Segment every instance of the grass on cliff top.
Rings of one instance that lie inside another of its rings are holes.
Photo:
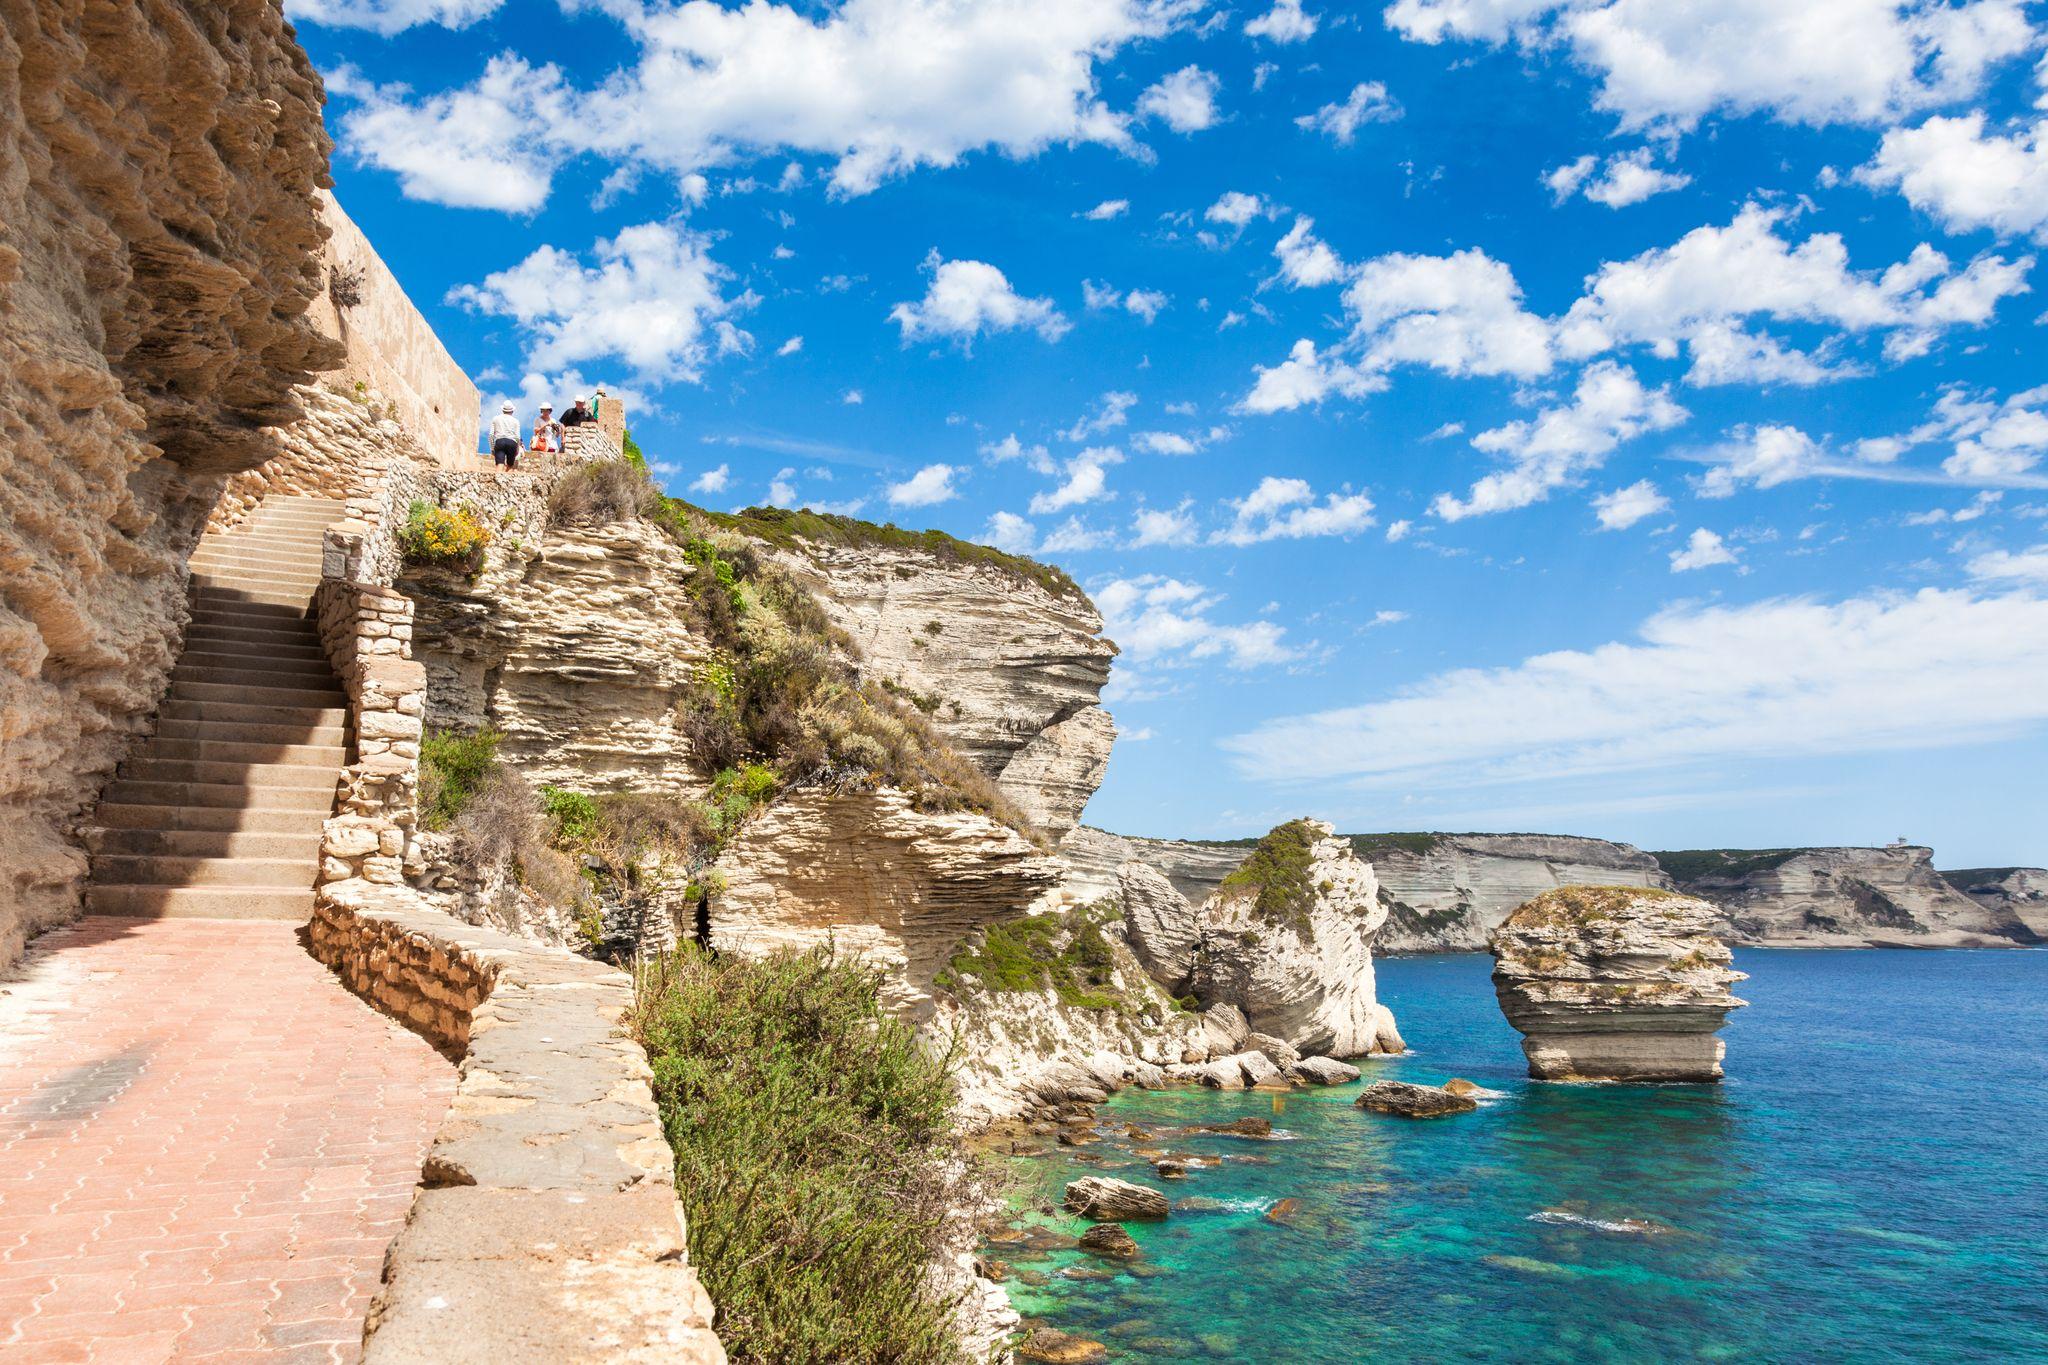
[[[1316,901],[1317,889],[1311,882],[1314,845],[1320,835],[1304,820],[1293,820],[1276,827],[1256,842],[1247,858],[1219,884],[1218,891],[1249,900],[1254,914],[1264,921],[1304,924]]]
[[[1686,893],[1671,890],[1631,886],[1575,885],[1544,892],[1517,908],[1508,918],[1507,924],[1530,927],[1595,922],[1612,918],[1631,902],[1643,900],[1692,900]]]
[[[1051,990],[1064,1006],[1091,1010],[1127,1008],[1127,1003],[1116,992],[1113,979],[1114,957],[1102,927],[1119,914],[1114,902],[1103,901],[1059,912],[1029,915],[989,925],[970,933],[935,980],[936,985],[957,995],[972,989],[990,992]]]
[[[639,970],[632,1033],[648,1051],[664,1130],[675,1152],[676,1189],[686,1222],[690,1260],[717,1308],[715,1327],[731,1361],[783,1365],[949,1362],[958,1359],[949,1303],[931,1283],[929,1271],[942,1249],[950,1210],[978,1177],[958,1151],[950,1126],[951,1092],[946,1063],[923,1048],[908,1028],[883,1010],[877,971],[818,951],[751,960],[690,950],[649,962]]]
[[[1653,851],[1649,854],[1667,874],[1680,883],[1688,883],[1707,877],[1739,878],[1757,872],[1776,868],[1805,850],[1798,848],[1778,848],[1757,850],[1713,849]]]

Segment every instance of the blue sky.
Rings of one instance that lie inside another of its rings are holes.
[[[338,195],[482,387],[523,404],[603,382],[632,396],[634,430],[672,492],[715,506],[797,503],[994,541],[1061,564],[1096,595],[1123,650],[1110,698],[1124,734],[1089,820],[1127,832],[1221,837],[1310,811],[1357,829],[1517,829],[1597,834],[1653,847],[1929,841],[1943,866],[2048,861],[2048,341],[2038,259],[2048,237],[2048,13],[2013,1],[1398,0],[1389,6],[1181,0],[848,0],[840,6],[516,0],[291,0],[302,38],[328,80]]]

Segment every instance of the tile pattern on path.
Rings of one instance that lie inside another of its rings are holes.
[[[49,1362],[354,1361],[385,1248],[405,1221],[425,1151],[455,1092],[454,1069],[425,1043],[353,997],[302,947],[299,927],[276,921],[92,919],[45,934],[0,982],[0,1359],[15,1365]]]

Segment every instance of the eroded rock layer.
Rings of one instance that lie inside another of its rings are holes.
[[[2009,917],[2037,941],[2048,941],[2048,869],[2011,867],[1951,871],[1940,874],[1951,886],[1968,896],[2001,922]]]
[[[1598,884],[1668,887],[1671,883],[1651,856],[1630,845],[1574,836],[1512,834],[1436,834],[1432,835],[1354,836],[1354,847],[1372,863],[1390,914],[1375,946],[1384,953],[1484,951],[1490,934],[1514,909],[1537,895],[1567,885]]]
[[[1717,1034],[1729,1011],[1745,1004],[1728,989],[1746,975],[1730,969],[1731,954],[1716,935],[1720,912],[1704,900],[1657,888],[1582,886],[1549,891],[1515,910],[1493,935],[1495,989],[1507,1021],[1521,1033],[1531,1076],[1543,1080],[1719,1081],[1725,1046]]]
[[[272,0],[142,0],[122,5],[0,0],[0,961],[13,958],[28,935],[77,911],[85,864],[71,830],[152,710],[174,658],[184,611],[184,566],[223,476],[257,465],[273,452],[265,429],[297,418],[293,387],[340,357],[305,317],[321,282],[317,190],[327,171],[319,81]]]
[[[1933,867],[1930,847],[1895,845],[1881,848],[1823,848],[1697,852],[1658,855],[1678,875],[1682,889],[1717,905],[1725,917],[1724,937],[1733,942],[1763,946],[1830,947],[1910,946],[1914,947],[2009,946],[2032,939],[2034,935],[2004,904],[1974,899],[1948,883]]]

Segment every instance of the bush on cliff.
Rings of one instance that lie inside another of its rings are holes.
[[[431,732],[422,740],[417,803],[421,827],[432,832],[445,829],[475,796],[494,767],[501,733],[487,727],[467,736],[447,729]]]
[[[958,995],[970,989],[993,992],[1051,990],[1064,1006],[1089,1010],[1130,1008],[1115,988],[1113,951],[1103,932],[1104,925],[1120,917],[1120,907],[1111,899],[1058,912],[1028,915],[988,925],[969,935],[935,979],[937,985]]]
[[[784,1365],[957,1360],[950,1304],[929,1273],[946,1244],[951,1209],[969,1199],[974,1175],[951,1137],[948,1068],[881,1006],[879,973],[821,950],[752,960],[688,950],[643,965],[631,1027],[652,1061],[655,1094],[676,1159],[676,1186],[686,1219],[691,1261],[717,1306],[717,1331],[732,1361]]]
[[[416,500],[410,504],[406,521],[397,528],[396,538],[405,561],[410,564],[463,569],[473,572],[481,565],[483,553],[492,542],[493,534],[471,506],[466,505],[450,510]]]
[[[1259,840],[1245,860],[1219,884],[1218,891],[1250,899],[1254,913],[1263,920],[1303,923],[1315,906],[1317,889],[1310,881],[1318,832],[1305,821],[1294,820],[1276,827]]]
[[[591,527],[633,520],[646,515],[660,498],[645,467],[626,461],[601,460],[580,466],[561,478],[554,486],[549,497],[549,522],[554,525]]]

